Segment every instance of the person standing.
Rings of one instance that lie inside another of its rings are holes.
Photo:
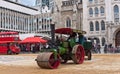
[[[98,49],[98,53],[101,53],[101,48],[100,44],[98,44],[97,49]]]
[[[107,52],[108,47],[106,43],[104,46],[104,53],[108,53]]]
[[[83,45],[86,40],[86,38],[80,33],[78,33],[79,37],[78,35],[78,43],[82,45]]]
[[[71,49],[72,48],[73,48],[76,43],[76,36],[77,36],[75,32],[73,32],[71,36],[70,34],[70,36],[67,40],[69,41]]]
[[[56,36],[55,43],[57,46],[60,46],[60,40],[58,36]]]

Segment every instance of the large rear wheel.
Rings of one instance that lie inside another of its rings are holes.
[[[76,45],[73,47],[72,54],[73,54],[72,57],[73,62],[77,64],[82,64],[84,62],[84,58],[85,54],[84,49],[82,45]]]

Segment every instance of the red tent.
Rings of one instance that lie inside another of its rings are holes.
[[[29,37],[25,39],[20,42],[21,43],[46,43],[48,41],[46,40],[45,40],[39,37]]]

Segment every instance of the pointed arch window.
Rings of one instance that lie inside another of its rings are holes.
[[[66,27],[71,27],[71,20],[72,19],[68,18],[66,20]]]
[[[96,31],[99,31],[99,22],[97,20],[95,23],[96,29]]]
[[[91,7],[89,10],[89,15],[92,16],[93,16],[93,9]]]
[[[97,7],[95,7],[95,15],[98,15],[99,13],[99,11]]]
[[[102,19],[101,24],[101,30],[105,30],[105,23]]]
[[[115,5],[114,8],[114,13],[119,13],[119,9],[118,5]]]
[[[115,22],[119,22],[119,9],[118,5],[115,5],[114,8],[114,20]]]
[[[102,6],[101,5],[100,10],[101,15],[104,15],[105,11],[104,12],[104,7]]]
[[[93,22],[90,22],[90,31],[94,31],[94,27]]]

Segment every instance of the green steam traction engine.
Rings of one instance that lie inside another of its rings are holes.
[[[55,45],[58,43],[55,43],[54,39],[55,33],[61,34],[62,37],[62,34],[70,35],[73,34],[72,36],[73,36],[78,33],[84,34],[85,32],[85,31],[70,29],[72,28],[64,28],[56,29],[55,31],[54,26],[51,26],[52,37],[52,41],[51,48],[46,50],[44,50],[37,56],[36,61],[39,67],[44,68],[48,68],[52,69],[59,68],[57,67],[61,64],[59,63],[67,63],[68,60],[74,60],[72,61],[76,64],[81,64],[85,61],[84,60],[86,54],[88,56],[88,60],[92,59],[91,58],[91,50],[90,52],[92,45],[92,43],[90,42],[84,42],[84,44],[82,45],[78,43],[76,43],[75,44],[74,39],[64,41],[60,41],[60,45]]]

